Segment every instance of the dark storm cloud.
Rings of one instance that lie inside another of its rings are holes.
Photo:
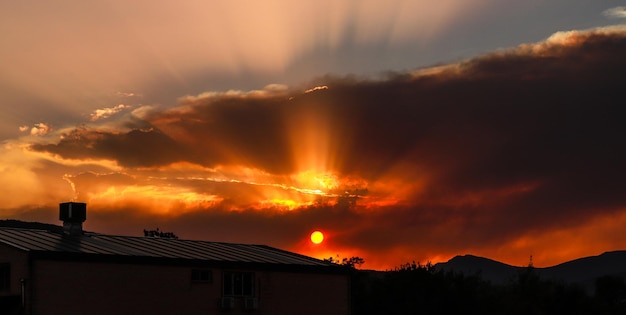
[[[255,96],[229,95],[215,97],[199,98],[183,102],[188,108],[185,112],[174,111],[159,113],[149,119],[166,131],[177,135],[178,139],[184,142],[195,151],[203,159],[196,162],[211,166],[218,164],[240,163],[277,173],[290,169],[288,134],[285,124],[288,117],[282,114],[289,105],[286,95]]]
[[[49,152],[67,159],[108,159],[113,160],[125,167],[151,167],[168,164],[185,160],[190,156],[185,148],[163,133],[152,128],[147,130],[141,129],[136,129],[126,132],[114,132],[98,130],[87,128],[81,128],[64,135],[62,140],[56,144],[36,144],[32,146],[32,150]]]
[[[404,186],[413,184],[406,178],[425,179],[423,190],[408,193],[403,205],[362,212],[354,209],[341,214],[309,208],[301,214],[288,214],[277,221],[258,219],[263,214],[248,215],[255,225],[287,226],[312,213],[318,213],[313,221],[346,231],[337,238],[348,245],[381,250],[392,241],[414,249],[433,240],[459,248],[510,240],[526,231],[546,229],[559,225],[574,226],[599,214],[615,212],[626,207],[626,145],[626,131],[623,88],[626,69],[626,32],[618,29],[558,34],[544,42],[489,54],[457,64],[415,73],[393,75],[383,80],[363,80],[351,78],[322,78],[314,82],[330,87],[307,93],[288,92],[251,94],[222,94],[187,98],[179,108],[152,114],[147,120],[155,129],[114,134],[105,131],[77,130],[57,144],[32,146],[36,150],[52,152],[66,158],[110,158],[127,167],[163,166],[180,160],[204,165],[237,164],[279,175],[298,172],[294,144],[303,128],[311,128],[310,120],[314,119],[320,135],[331,135],[325,140],[332,154],[337,156],[333,170],[342,176],[358,176],[371,184],[382,178],[401,176]],[[233,214],[220,212],[219,219],[211,218],[206,222],[225,222],[222,227],[240,224],[248,212]],[[400,162],[413,167],[400,172],[393,167]],[[181,223],[194,220],[180,217]],[[187,215],[214,216],[209,213]],[[371,195],[378,195],[370,186]]]

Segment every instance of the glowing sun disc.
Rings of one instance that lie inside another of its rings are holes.
[[[312,231],[310,238],[312,243],[317,244],[319,244],[323,242],[324,238],[324,236],[322,232],[318,231],[314,231],[313,233]]]

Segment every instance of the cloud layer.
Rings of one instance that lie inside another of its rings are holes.
[[[439,260],[470,252],[522,265],[532,253],[536,264],[553,264],[572,257],[625,247],[619,222],[626,223],[626,198],[623,194],[626,156],[622,82],[626,67],[626,31],[619,27],[557,33],[543,42],[494,52],[458,63],[406,73],[391,73],[383,79],[326,76],[311,81],[307,87],[270,86],[258,91],[214,92],[180,98],[178,105],[169,109],[139,108],[128,114],[125,105],[95,111],[90,125],[54,131],[63,138],[52,141],[31,140],[27,153],[40,159],[27,176],[64,187],[62,192],[50,193],[47,200],[76,197],[89,203],[90,215],[86,225],[100,231],[126,234],[159,224],[183,237],[272,244],[319,257],[358,255],[364,257],[370,268],[389,268],[409,260]],[[324,230],[328,240],[319,247],[305,242],[312,229]],[[23,217],[42,216],[48,206],[30,205],[32,212],[14,210]]]

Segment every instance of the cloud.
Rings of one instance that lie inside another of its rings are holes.
[[[103,131],[82,127],[63,135],[59,143],[55,144],[36,144],[31,147],[35,150],[49,152],[66,159],[94,159],[113,160],[122,166],[129,167],[147,167],[172,163],[186,159],[185,148],[160,131],[151,128],[145,129],[134,129],[128,132],[115,132]]]
[[[23,153],[24,148],[16,144],[4,142],[0,147],[0,183],[4,183],[0,187],[0,200],[4,214],[11,213],[6,209],[17,208],[21,206],[30,204],[33,200],[33,196],[41,196],[45,190],[45,185],[43,185],[41,180],[42,176],[38,171],[42,165],[35,157]]]
[[[626,206],[624,191],[626,149],[622,144],[626,131],[622,115],[622,77],[626,70],[626,31],[620,27],[558,33],[542,42],[501,50],[449,65],[407,73],[392,74],[381,80],[328,76],[312,80],[308,88],[273,86],[257,91],[212,92],[180,98],[178,106],[163,110],[151,108],[140,115],[110,117],[124,120],[125,129],[113,130],[87,126],[68,131],[59,142],[31,144],[32,153],[49,157],[51,161],[81,160],[104,169],[112,160],[120,169],[102,172],[64,172],[93,211],[104,230],[118,216],[128,217],[127,229],[140,223],[169,223],[178,234],[191,237],[272,244],[323,257],[340,253],[363,256],[375,267],[391,267],[412,258],[423,261],[468,252],[524,264],[529,254],[545,258],[556,247],[572,246],[564,235],[599,233],[600,226],[621,234],[606,218],[624,217]],[[544,264],[560,262],[574,254],[626,246],[605,232],[572,250],[544,260]],[[312,248],[300,241],[315,227],[329,235],[326,247]]]
[[[108,118],[113,115],[122,111],[123,110],[131,108],[131,106],[122,104],[118,104],[117,106],[99,109],[96,109],[91,115],[91,119],[89,119],[93,122],[102,119]]]
[[[317,86],[313,88],[311,88],[306,90],[305,93],[310,93],[315,91],[328,89],[328,86]]]
[[[602,14],[608,18],[626,18],[626,7],[625,7],[620,6],[605,10]]]
[[[133,92],[129,92],[117,91],[113,93],[116,96],[123,98],[134,98],[132,97],[142,98],[143,96],[142,94]]]
[[[30,134],[34,136],[42,136],[46,135],[52,131],[52,127],[48,124],[44,123],[35,123],[31,129],[30,127]],[[20,126],[20,131],[24,131],[28,130],[28,126],[22,126],[21,128]]]

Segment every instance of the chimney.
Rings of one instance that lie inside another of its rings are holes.
[[[83,235],[82,224],[86,219],[86,203],[70,202],[65,203],[60,203],[59,219],[63,221],[63,233],[74,236]]]

